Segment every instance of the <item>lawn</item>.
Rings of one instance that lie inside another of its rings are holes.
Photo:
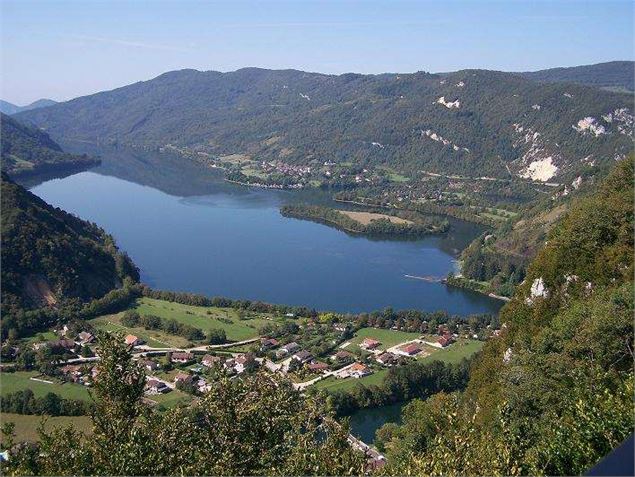
[[[33,442],[38,440],[37,430],[41,422],[45,420],[44,428],[48,431],[56,427],[65,427],[70,425],[74,428],[87,434],[92,434],[92,426],[90,417],[86,416],[65,416],[51,417],[35,415],[24,415],[8,413],[1,413],[0,416],[2,423],[13,422],[15,426],[14,430],[16,442],[28,441]],[[0,441],[4,441],[3,436],[0,436]]]
[[[247,319],[240,320],[237,310],[230,308],[224,308],[193,306],[148,298],[140,298],[133,308],[142,315],[154,315],[167,319],[172,319],[201,329],[206,332],[212,329],[224,329],[229,341],[240,341],[258,337],[258,328],[271,321],[284,322],[283,318],[273,318],[268,314],[246,312]],[[118,331],[128,334],[133,334],[145,340],[148,345],[155,347],[188,347],[189,343],[185,338],[169,334],[159,330],[146,330],[141,327],[127,328],[120,323],[124,312],[112,315],[106,315],[96,318],[90,321],[96,328],[108,331]]]
[[[120,320],[124,312],[112,315],[105,315],[94,319],[89,322],[97,329],[110,332],[117,331],[123,334],[132,334],[144,340],[147,345],[158,348],[175,347],[179,348],[184,347],[189,347],[189,342],[184,338],[166,333],[159,330],[146,330],[141,327],[135,327],[129,328],[122,325]]]
[[[49,392],[55,393],[64,398],[87,400],[89,399],[88,391],[86,387],[82,385],[71,383],[63,383],[55,382],[52,384],[32,380],[29,378],[38,376],[40,374],[34,371],[30,372],[19,371],[21,372],[8,373],[4,372],[0,374],[0,391],[2,395],[26,389],[31,389],[36,397],[42,397]],[[44,375],[41,379],[55,381],[54,379]]]
[[[422,358],[421,361],[428,361],[437,360],[449,363],[459,363],[463,358],[467,358],[480,350],[484,344],[482,341],[461,339],[445,349],[439,349],[432,355]]]
[[[171,318],[179,321],[207,331],[214,328],[224,329],[229,340],[240,341],[253,338],[258,336],[258,328],[266,323],[270,323],[269,317],[263,314],[247,313],[257,317],[246,320],[239,320],[237,309],[193,306],[142,297],[137,303],[135,309],[141,314],[151,314],[165,318]],[[218,319],[231,320],[230,324]]]
[[[420,337],[422,334],[387,329],[367,328],[362,328],[356,333],[355,337],[350,340],[351,344],[345,349],[350,350],[350,346],[358,345],[362,342],[364,338],[372,338],[380,341],[381,343],[379,349],[384,350],[403,342],[411,341]]]
[[[50,341],[58,339],[58,336],[52,331],[44,331],[46,332],[41,332],[29,337],[25,339],[26,343],[34,343],[39,342]]]
[[[163,407],[168,408],[174,407],[180,404],[183,404],[191,402],[193,398],[192,396],[188,394],[178,390],[171,390],[173,391],[163,394],[148,396],[146,396],[147,399],[156,402]]]
[[[349,391],[359,384],[367,386],[372,385],[380,385],[388,371],[388,369],[375,370],[374,374],[357,379],[353,378],[337,379],[334,377],[330,377],[324,380],[319,381],[313,385],[317,388],[329,391]]]

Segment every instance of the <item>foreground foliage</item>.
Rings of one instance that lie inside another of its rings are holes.
[[[243,379],[219,378],[208,394],[190,408],[179,408],[161,413],[147,407],[141,402],[145,381],[144,371],[131,358],[129,350],[122,345],[119,336],[105,335],[101,338],[99,373],[94,385],[95,407],[92,417],[93,433],[90,440],[71,428],[40,432],[40,443],[33,446],[7,444],[12,449],[9,461],[3,464],[2,474],[8,475],[346,475],[363,473],[364,456],[350,447],[347,441],[347,431],[328,416],[323,416],[321,404],[314,400],[306,400],[291,388],[290,384],[262,373]]]
[[[506,326],[504,336],[489,341],[471,372],[468,388],[463,394],[439,394],[426,401],[416,401],[405,409],[403,426],[387,425],[379,431],[379,441],[391,458],[387,473],[486,475],[571,475],[585,472],[633,432],[633,314],[635,310],[633,295],[633,158],[620,163],[595,196],[579,201],[551,235],[547,244],[528,270],[527,278],[513,300],[501,311],[501,320]]]

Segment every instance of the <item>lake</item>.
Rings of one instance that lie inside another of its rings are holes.
[[[450,233],[416,240],[380,240],[351,235],[318,223],[282,217],[279,212],[280,205],[293,202],[332,203],[328,193],[320,191],[282,191],[248,188],[224,182],[219,172],[169,154],[112,149],[98,151],[103,163],[97,168],[67,177],[48,180],[31,188],[32,192],[52,204],[103,227],[132,258],[140,268],[142,281],[155,288],[313,307],[318,309],[345,312],[371,311],[389,307],[397,309],[446,310],[453,314],[497,312],[503,303],[474,292],[409,278],[404,275],[445,277],[454,268],[457,255],[482,229],[462,221],[452,221]]]
[[[374,408],[360,409],[349,417],[350,421],[351,433],[367,444],[373,444],[375,440],[375,432],[386,423],[392,423],[401,424],[401,412],[406,403],[397,403],[395,404]]]

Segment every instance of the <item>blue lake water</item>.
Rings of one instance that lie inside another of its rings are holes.
[[[103,227],[132,258],[141,269],[142,281],[159,289],[194,292],[209,295],[308,306],[319,309],[346,312],[370,311],[390,306],[396,309],[413,308],[430,311],[442,309],[454,314],[497,312],[502,303],[466,290],[448,288],[443,284],[410,279],[403,275],[443,277],[454,268],[456,254],[480,231],[474,226],[456,221],[448,234],[411,241],[379,240],[350,235],[322,224],[282,217],[278,209],[284,203],[301,201],[324,202],[329,200],[325,193],[276,191],[246,188],[225,183],[217,174],[187,169],[182,160],[170,169],[163,160],[156,164],[144,157],[135,157],[129,167],[115,154],[106,158],[102,167],[60,179],[51,179],[30,189],[46,201]]]

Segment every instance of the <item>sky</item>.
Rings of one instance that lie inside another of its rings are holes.
[[[153,78],[166,71],[188,68],[228,71],[251,66],[277,69],[289,68],[326,73],[439,72],[470,68],[521,71],[634,59],[633,30],[634,0],[614,1],[551,0],[461,1],[344,0],[336,1],[294,0],[290,1],[96,0],[0,0],[0,98],[22,106],[41,98],[65,100]]]

